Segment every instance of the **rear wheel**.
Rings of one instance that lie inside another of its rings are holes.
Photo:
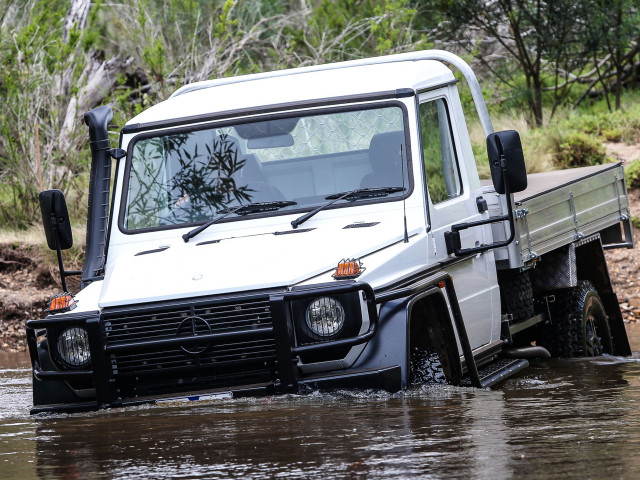
[[[578,333],[578,356],[599,356],[605,353],[613,353],[613,345],[607,316],[600,298],[595,290],[590,290],[587,295],[583,303],[583,318],[582,327]]]
[[[516,270],[504,270],[498,272],[498,278],[500,289],[501,307],[504,314],[512,314],[514,323],[516,322],[530,318],[534,316],[534,303],[532,286],[528,271],[521,272]]]
[[[555,295],[556,299],[551,310],[551,324],[547,328],[545,345],[554,356],[567,357],[591,357],[613,352],[613,344],[607,316],[600,298],[594,286],[589,281],[580,281],[576,287]]]

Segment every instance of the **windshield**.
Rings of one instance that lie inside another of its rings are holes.
[[[301,116],[260,122],[231,124],[209,128],[141,138],[133,143],[123,215],[123,226],[127,231],[203,222],[214,218],[218,211],[253,202],[287,201],[292,203],[279,211],[295,211],[308,210],[324,203],[327,196],[360,188],[399,187],[409,186],[403,115],[401,107],[392,106]]]

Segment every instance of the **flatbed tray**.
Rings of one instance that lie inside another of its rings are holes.
[[[626,240],[620,242],[620,246],[632,246],[629,205],[622,163],[615,163],[580,168],[528,174],[528,188],[514,195],[516,219],[516,238],[508,247],[497,249],[495,253],[499,268],[520,268],[536,261],[541,255],[599,232],[622,222]],[[484,198],[493,199],[489,206],[491,217],[506,214],[506,202],[504,198],[496,199],[492,185],[483,189]],[[509,226],[505,221],[492,225],[494,241],[505,240]]]

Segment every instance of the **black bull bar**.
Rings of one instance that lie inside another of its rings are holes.
[[[472,385],[480,386],[477,371],[456,297],[452,279],[445,271],[408,286],[375,295],[370,285],[362,282],[351,282],[328,284],[306,288],[300,288],[268,294],[273,325],[230,332],[207,333],[189,336],[185,335],[151,340],[106,344],[100,324],[100,315],[99,311],[67,314],[62,317],[54,316],[27,322],[27,340],[35,379],[45,381],[92,380],[96,390],[97,405],[113,405],[119,403],[112,376],[109,372],[107,362],[108,354],[135,350],[140,351],[162,347],[214,344],[237,339],[270,337],[275,338],[280,380],[276,393],[295,391],[298,385],[297,355],[338,347],[348,347],[366,343],[376,335],[378,328],[377,304],[400,298],[409,297],[428,290],[441,289],[444,281],[445,291],[454,316],[453,321],[461,342]],[[348,294],[363,291],[369,318],[369,327],[367,331],[355,336],[330,340],[315,344],[296,345],[294,331],[294,322],[291,305],[295,301],[325,295]],[[43,369],[38,355],[37,337],[47,329],[62,329],[74,326],[82,327],[87,330],[92,363],[92,369],[72,370],[61,370]]]

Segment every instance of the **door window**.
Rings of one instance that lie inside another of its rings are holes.
[[[422,103],[419,108],[423,157],[427,186],[433,204],[437,204],[460,195],[462,191],[462,187],[459,170],[453,145],[450,124],[448,116],[446,102],[442,99],[437,99]]]

